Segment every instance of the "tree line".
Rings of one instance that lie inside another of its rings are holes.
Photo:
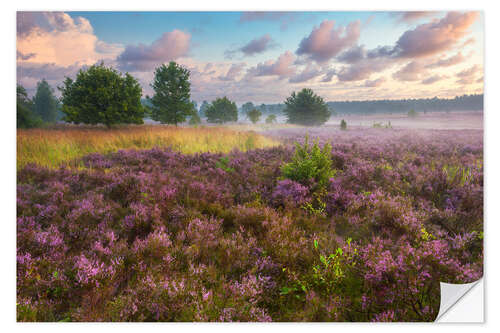
[[[326,102],[310,89],[303,89],[297,93],[293,92],[283,103],[255,105],[251,102],[244,103],[238,110],[235,102],[230,100],[226,96],[217,98],[211,102],[203,101],[199,109],[196,102],[191,100],[190,71],[173,61],[167,65],[163,64],[155,69],[153,81],[150,85],[154,92],[153,96],[142,99],[142,89],[137,79],[128,73],[123,74],[101,63],[79,71],[74,79],[67,77],[59,88],[61,99],[55,98],[54,91],[44,79],[38,83],[35,95],[31,100],[22,86],[17,85],[17,126],[22,128],[37,127],[44,123],[52,123],[60,120],[77,124],[102,124],[108,127],[118,124],[142,124],[144,118],[148,117],[163,124],[179,124],[188,121],[192,126],[201,123],[201,118],[206,118],[206,122],[219,124],[238,121],[238,117],[245,117],[253,123],[259,122],[262,116],[267,115],[265,122],[270,124],[276,122],[276,115],[283,114],[287,117],[287,122],[309,126],[321,125],[327,121],[331,115],[342,114],[358,114],[406,112],[410,109],[422,112],[433,111],[468,110],[483,110],[483,95],[466,95],[448,99],[440,99],[436,97],[431,99],[383,100],[361,101]]]

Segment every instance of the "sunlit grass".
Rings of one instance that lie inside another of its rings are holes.
[[[150,149],[154,147],[169,147],[177,151],[188,154],[203,152],[228,152],[236,148],[242,151],[259,148],[278,146],[279,142],[254,132],[241,129],[231,129],[224,127],[195,127],[151,126],[130,126],[111,129],[86,127],[66,126],[57,127],[52,129],[17,130],[17,169],[21,168],[30,163],[34,163],[48,167],[58,167],[67,162],[91,153],[107,153],[123,149]]]

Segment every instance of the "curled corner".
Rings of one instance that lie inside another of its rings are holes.
[[[477,321],[482,322],[483,315],[482,314],[483,308],[482,306],[483,280],[481,279],[472,283],[462,284],[452,284],[440,282],[440,287],[441,295],[439,312],[436,318],[435,322],[464,322],[469,321],[464,318],[456,317],[456,319],[452,319],[450,315],[451,310],[460,304],[462,300],[476,285],[480,284],[481,286],[479,304],[466,304],[467,308],[462,310],[469,311],[466,309],[473,310],[479,310],[481,319]],[[478,309],[477,305],[480,305],[480,309]],[[445,320],[445,317],[450,317]]]

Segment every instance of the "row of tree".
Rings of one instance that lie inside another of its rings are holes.
[[[28,97],[26,91],[21,85],[17,88],[17,117],[18,127],[35,127],[44,122],[54,122],[59,119],[76,124],[105,124],[108,128],[115,124],[142,124],[145,116],[164,124],[179,124],[189,119],[189,124],[197,124],[201,122],[201,116],[206,118],[209,123],[237,122],[238,118],[238,109],[235,103],[226,97],[217,98],[211,103],[204,101],[200,108],[200,114],[196,109],[196,103],[191,100],[189,79],[190,71],[174,62],[170,62],[168,66],[164,64],[156,68],[151,86],[154,92],[152,97],[146,96],[146,100],[141,100],[142,89],[138,81],[130,73],[121,74],[111,67],[107,67],[102,63],[80,70],[74,79],[67,77],[59,89],[61,93],[60,101],[55,97],[53,90],[44,79],[38,84],[37,91],[32,101]],[[284,112],[287,116],[290,123],[309,125],[320,125],[330,117],[330,112],[322,98],[316,95],[309,89],[305,89],[297,94],[293,93],[285,102]],[[262,114],[263,104],[259,109],[250,102],[243,106],[244,114],[254,123],[258,122]],[[276,122],[276,115],[270,114],[266,119],[267,124]],[[58,112],[62,113],[63,117],[58,117]]]
[[[178,124],[189,120],[189,124],[199,124],[202,116],[210,123],[237,122],[239,114],[245,116],[254,123],[258,122],[264,113],[267,113],[266,123],[276,122],[276,114],[283,113],[287,118],[287,122],[309,126],[316,126],[325,123],[332,114],[387,112],[404,112],[409,109],[420,111],[451,110],[482,110],[483,95],[466,95],[450,100],[433,99],[336,102],[326,102],[310,89],[304,89],[298,93],[294,92],[281,104],[255,106],[251,101],[243,104],[239,112],[235,103],[226,97],[217,98],[210,103],[203,101],[198,112],[196,102],[192,101],[190,93],[189,70],[172,61],[167,65],[163,64],[155,70],[151,86],[154,92],[152,97],[141,100],[142,89],[138,81],[130,73],[121,74],[111,67],[106,67],[103,63],[94,65],[86,69],[81,69],[74,80],[67,77],[59,89],[61,93],[60,101],[54,95],[54,91],[44,79],[38,84],[36,93],[32,100],[29,99],[24,88],[19,85],[17,91],[17,127],[33,127],[45,122],[54,122],[61,119],[68,122],[90,124],[103,124],[109,127],[115,124],[142,124],[145,116],[164,124]]]

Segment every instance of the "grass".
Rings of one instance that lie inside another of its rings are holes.
[[[107,153],[123,149],[150,149],[154,147],[169,147],[177,151],[189,154],[201,152],[228,152],[236,148],[242,151],[259,148],[278,146],[279,142],[251,131],[232,129],[221,127],[182,127],[148,125],[130,126],[108,129],[101,127],[67,126],[60,126],[52,128],[23,130],[17,129],[17,170],[30,163],[35,163],[39,165],[51,168],[56,168],[70,161],[90,153]]]

